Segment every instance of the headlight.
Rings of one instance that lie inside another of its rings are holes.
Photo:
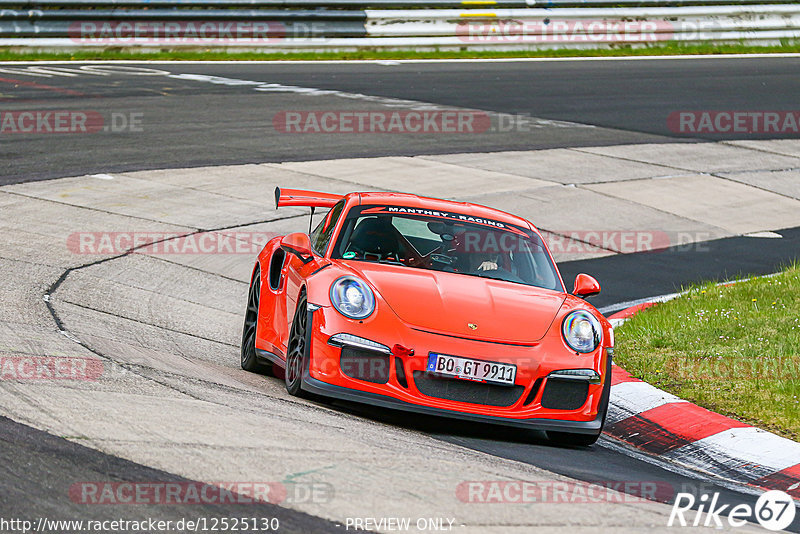
[[[363,319],[371,315],[375,308],[375,298],[373,292],[365,282],[357,278],[350,276],[345,276],[338,279],[332,284],[330,292],[331,301],[333,305],[340,313],[349,318],[354,319]]]
[[[594,351],[600,344],[602,337],[602,328],[597,318],[587,311],[583,310],[579,310],[571,313],[565,317],[562,326],[563,337],[570,348],[580,353],[588,353]]]

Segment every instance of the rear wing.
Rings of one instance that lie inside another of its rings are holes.
[[[288,206],[304,206],[313,208],[318,207],[331,208],[338,202],[344,198],[343,195],[292,189],[283,189],[276,187],[275,192],[276,208]]]

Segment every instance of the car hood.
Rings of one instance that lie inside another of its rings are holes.
[[[350,268],[374,287],[400,319],[412,327],[431,332],[468,338],[510,343],[531,344],[541,339],[547,332],[566,297],[564,293],[518,284],[467,275],[412,268],[362,262],[348,262]]]

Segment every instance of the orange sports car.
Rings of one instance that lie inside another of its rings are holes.
[[[594,444],[602,430],[609,402],[613,332],[609,322],[584,299],[601,291],[597,282],[588,275],[578,274],[572,293],[568,293],[540,232],[525,219],[479,205],[394,193],[351,193],[344,196],[298,190],[276,189],[276,205],[331,209],[311,234],[295,233],[271,239],[260,252],[252,274],[241,345],[241,366],[245,370],[267,374],[280,367],[291,396],[317,395],[408,411],[546,431],[550,439],[574,445]]]

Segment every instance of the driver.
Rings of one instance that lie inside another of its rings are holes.
[[[349,249],[353,249],[366,255],[375,255],[382,259],[392,256],[396,258],[400,255],[400,243],[397,235],[397,231],[391,223],[389,218],[385,217],[372,217],[362,220],[356,227],[351,238]]]
[[[459,272],[472,273],[498,270],[500,261],[499,254],[495,254],[483,252],[468,252],[462,251],[458,254],[457,263]]]
[[[473,265],[478,265],[473,269],[480,272],[497,270],[498,268],[499,254],[475,253],[473,260]]]

